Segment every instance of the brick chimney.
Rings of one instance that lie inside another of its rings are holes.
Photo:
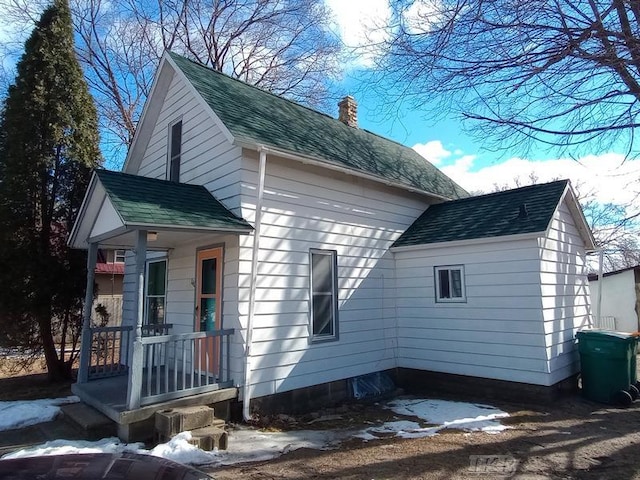
[[[342,122],[351,127],[357,128],[357,104],[355,100],[352,96],[346,96],[338,103],[339,109],[339,115],[338,119]]]

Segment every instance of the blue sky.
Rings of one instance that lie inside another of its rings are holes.
[[[362,80],[373,63],[376,53],[362,48],[370,41],[384,40],[385,32],[379,28],[391,15],[389,0],[319,0],[325,2],[333,17],[333,29],[345,45],[346,64],[338,88],[344,94],[352,94],[358,102],[358,118],[360,126],[414,148],[427,159],[468,190],[474,192],[490,192],[497,186],[515,186],[517,178],[525,185],[530,175],[535,175],[540,183],[558,178],[569,178],[584,197],[586,192],[602,203],[628,204],[635,201],[640,191],[640,160],[624,160],[624,156],[617,152],[607,152],[596,155],[585,154],[575,159],[558,157],[551,151],[533,146],[526,158],[519,158],[518,152],[505,150],[498,152],[487,151],[488,144],[466,132],[459,120],[446,112],[437,119],[427,118],[425,111],[414,111],[407,105],[384,105],[385,100],[375,95],[374,91]],[[12,24],[10,19],[4,17],[0,22],[0,41],[17,40],[31,31]],[[428,9],[436,0],[414,0],[411,9]],[[398,108],[396,116],[387,115],[394,108]],[[14,59],[2,58],[4,66]],[[37,9],[36,1],[28,4]],[[337,105],[334,112],[328,112],[337,115]]]
[[[517,151],[502,150],[498,152],[490,151],[491,145],[465,131],[460,120],[445,111],[437,120],[426,118],[425,111],[412,111],[408,105],[400,106],[397,117],[391,118],[380,113],[384,99],[376,96],[372,89],[360,80],[373,63],[376,53],[362,48],[370,41],[384,40],[385,34],[379,26],[385,24],[391,14],[389,0],[324,0],[333,15],[334,30],[346,45],[348,61],[340,85],[344,93],[352,94],[358,102],[358,116],[359,126],[388,137],[415,149],[470,192],[490,192],[497,186],[512,186],[529,183],[528,179],[532,174],[541,182],[562,178],[569,178],[582,196],[604,203],[628,204],[635,201],[640,191],[640,160],[625,160],[623,153],[612,151],[596,154],[583,153],[575,158],[561,157],[555,152],[534,144],[525,158],[520,158]],[[435,0],[414,0],[411,9],[429,9]]]

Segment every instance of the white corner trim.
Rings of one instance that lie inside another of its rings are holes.
[[[146,120],[152,110],[152,104],[157,103],[156,96],[161,88],[165,88],[165,97],[171,82],[171,77],[164,79],[168,74],[165,69],[167,53],[165,52],[159,63],[155,73],[150,92],[144,104],[143,109],[139,118],[131,145],[126,156],[122,171],[129,173],[136,173],[142,160],[142,155],[137,153],[140,148],[146,148],[146,145],[139,147],[140,142],[148,143],[153,133],[155,124],[149,127]],[[157,119],[161,109],[161,105],[158,105],[155,111]],[[134,169],[135,172],[129,171]]]
[[[78,214],[76,218],[70,234],[67,240],[67,246],[73,248],[76,243],[76,239],[80,225],[83,221],[89,201],[92,195],[95,188],[97,175],[94,169],[89,184],[82,201]]]
[[[553,220],[555,218],[559,211],[563,202],[568,199],[567,205],[575,224],[576,228],[580,234],[584,243],[585,249],[588,252],[592,252],[597,250],[594,237],[575,194],[571,185],[569,181],[555,208],[551,219],[545,231],[545,235],[549,235]]]

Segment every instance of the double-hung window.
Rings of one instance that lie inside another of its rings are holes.
[[[160,325],[165,324],[167,263],[166,259],[156,260],[147,262],[146,283],[146,296],[145,301],[146,325]]]
[[[438,266],[434,267],[436,298],[437,302],[466,302],[464,270],[464,266],[460,265],[452,266]]]
[[[311,322],[311,341],[317,341],[337,339],[338,335],[338,309],[337,304],[338,300],[337,277],[337,252],[330,250],[320,250],[310,249],[310,286],[311,306],[310,310]]]
[[[125,261],[125,250],[115,250],[114,255],[114,262],[117,263],[124,263]]]
[[[169,140],[169,146],[168,151],[169,155],[168,170],[168,180],[175,182],[180,182],[181,145],[182,143],[182,121],[180,120],[170,125]]]

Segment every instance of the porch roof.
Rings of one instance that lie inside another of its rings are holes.
[[[86,248],[89,243],[96,242],[113,246],[127,247],[133,245],[133,231],[141,230],[173,232],[173,235],[161,235],[165,238],[154,246],[157,248],[166,248],[177,240],[176,233],[247,233],[252,232],[252,226],[242,218],[236,215],[219,202],[204,186],[187,184],[104,170],[96,170],[94,174],[69,240],[69,245],[76,248]]]

